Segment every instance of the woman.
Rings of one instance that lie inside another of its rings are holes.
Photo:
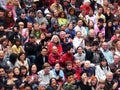
[[[6,24],[8,29],[10,29],[14,26],[15,22],[13,14],[13,12],[9,10],[7,12],[6,10],[5,17]]]
[[[115,53],[116,55],[120,56],[120,41],[117,41],[115,48]]]
[[[65,79],[64,75],[63,70],[60,69],[60,64],[58,63],[56,63],[53,70],[52,71],[54,75],[55,76],[58,83],[61,82],[65,81]]]
[[[12,90],[12,86],[15,85],[17,86],[17,89],[19,87],[20,83],[17,79],[18,78],[13,77],[14,75],[13,70],[11,69],[7,71],[7,77],[6,86],[6,90],[9,90],[11,88]]]
[[[27,62],[29,62],[27,58],[26,57],[25,53],[20,53],[18,57],[18,59],[15,64],[15,66],[20,67],[20,66],[24,66],[28,69],[26,70],[29,70],[29,63]]]
[[[58,53],[62,54],[63,51],[62,46],[60,43],[60,39],[57,35],[53,35],[51,39],[51,41],[48,46],[49,53],[53,52],[52,51],[52,47],[55,46],[58,48]]]
[[[113,36],[112,36],[110,41],[119,40],[120,40],[120,30],[116,30]]]
[[[14,77],[18,79],[20,79],[20,69],[18,67],[14,67],[13,69]]]
[[[98,82],[97,77],[93,76],[90,78],[91,89],[93,90],[97,90],[97,86]]]
[[[19,54],[23,52],[25,52],[21,44],[21,40],[19,39],[15,39],[15,43],[12,47],[12,53]]]
[[[100,65],[97,65],[95,71],[95,75],[99,81],[101,80],[105,80],[106,78],[106,73],[109,72],[110,72],[110,68],[109,67],[106,59],[104,58],[102,58],[100,62]]]
[[[68,23],[68,21],[66,15],[64,11],[63,11],[59,13],[58,24],[60,26],[69,24]]]
[[[37,68],[35,64],[33,64],[33,66],[32,64],[30,68],[29,71],[30,69],[29,76],[27,76],[27,79],[29,80],[27,80],[30,85],[32,86],[33,90],[36,90],[38,86],[38,81]]]
[[[88,30],[94,29],[94,22],[91,20],[89,20],[88,23]]]
[[[90,85],[89,84],[89,78],[87,77],[87,73],[82,73],[81,75],[81,79],[78,83],[78,88],[79,86],[80,90],[92,90]]]
[[[75,32],[73,23],[71,21],[68,25],[68,27],[65,31],[68,37],[69,38],[73,39],[75,35],[76,32]]]
[[[57,80],[55,78],[51,78],[50,80],[50,84],[49,85],[46,89],[47,90],[61,90],[61,85],[58,86],[57,84]]]

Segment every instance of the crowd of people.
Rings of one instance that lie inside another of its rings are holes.
[[[0,0],[0,90],[120,90],[120,0]]]

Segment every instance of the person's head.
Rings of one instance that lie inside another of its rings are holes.
[[[15,44],[16,46],[20,46],[21,44],[21,40],[17,38],[16,40],[15,38]]]
[[[43,17],[42,11],[40,10],[38,10],[37,12],[37,16],[40,18]]]
[[[98,31],[97,36],[98,39],[102,39],[104,37],[102,33],[100,31],[99,33]]]
[[[4,9],[0,7],[0,18],[4,18],[5,10]]]
[[[43,67],[45,74],[48,74],[50,71],[50,64],[48,63],[44,63]]]
[[[28,30],[31,30],[32,28],[32,22],[27,22],[27,26]]]
[[[104,6],[108,6],[109,4],[108,0],[104,0],[103,3]]]
[[[89,29],[93,29],[94,27],[94,22],[90,20],[89,19],[88,24]]]
[[[66,32],[64,31],[60,31],[60,34],[59,35],[61,39],[65,39],[66,37]]]
[[[72,46],[68,46],[67,49],[67,53],[69,54],[73,54],[73,47]]]
[[[9,10],[8,9],[5,13],[5,16],[12,19],[13,17],[13,12]]]
[[[39,31],[40,30],[39,25],[38,23],[34,23],[34,25],[33,26],[35,31]]]
[[[52,49],[52,53],[58,53],[58,48],[55,46],[53,46]]]
[[[4,31],[4,27],[3,23],[0,23],[0,31]]]
[[[119,52],[120,50],[120,41],[117,41],[116,46],[116,48]]]
[[[3,60],[5,53],[4,55],[4,51],[0,50],[0,60]]]
[[[96,76],[91,76],[91,84],[92,86],[96,86],[98,82],[98,80]]]
[[[18,57],[18,55],[14,53],[11,53],[9,57],[9,61],[14,65]]]
[[[46,38],[46,34],[45,33],[41,33],[40,38],[42,40],[44,40]]]
[[[36,74],[37,72],[37,66],[34,64],[32,64],[30,68],[30,74]]]
[[[35,36],[32,34],[30,34],[29,38],[29,42],[34,43],[35,41]]]
[[[59,17],[62,18],[66,18],[66,13],[63,11],[59,13]]]
[[[68,25],[68,28],[71,30],[73,30],[74,26],[72,22],[71,21]]]
[[[77,31],[76,33],[76,37],[81,38],[82,34],[81,31]]]
[[[58,17],[59,13],[58,10],[54,10],[53,12],[53,16],[56,17]]]
[[[102,47],[104,50],[108,50],[109,46],[107,42],[103,42],[102,45]]]
[[[14,67],[13,70],[14,76],[19,76],[20,74],[20,69],[18,67]]]
[[[75,60],[75,64],[77,67],[81,67],[80,60],[78,59]]]
[[[21,31],[24,27],[24,23],[23,22],[19,22],[18,25]]]
[[[8,70],[7,71],[7,77],[11,79],[11,77],[12,79],[14,75],[13,70],[14,69],[10,69]]]
[[[68,72],[66,75],[67,82],[70,83],[74,81],[74,76],[72,72]]]
[[[0,77],[4,77],[6,73],[5,74],[5,69],[2,67],[0,67]]]
[[[54,67],[55,70],[58,71],[60,70],[60,64],[58,63],[56,63]]]
[[[69,70],[73,69],[72,68],[72,62],[70,61],[66,61],[66,68]]]
[[[99,18],[98,20],[98,24],[99,28],[101,25],[102,27],[104,23],[104,19],[103,18]]]
[[[81,76],[81,80],[84,81],[87,77],[88,79],[87,74],[88,73],[82,73]]]
[[[76,13],[75,9],[72,7],[70,9],[69,7],[68,13],[71,15],[75,15]]]
[[[103,13],[103,8],[102,7],[98,7],[98,13],[101,14]]]
[[[26,66],[20,66],[20,76],[26,76],[27,74],[27,70]]]
[[[8,40],[9,39],[5,38],[1,40],[1,43],[3,47],[6,47],[8,44]]]
[[[107,25],[105,26],[110,27],[114,26],[113,25],[113,21],[112,20],[108,20]]]
[[[41,54],[44,56],[46,56],[48,52],[48,49],[44,47],[41,49]]]
[[[89,32],[89,37],[90,37],[94,38],[95,34],[95,31],[92,29],[90,29]]]
[[[60,42],[60,40],[58,36],[57,35],[53,35],[51,39],[51,43],[52,42],[56,44],[59,44]]]
[[[84,0],[83,4],[87,6],[90,6],[90,0]]]
[[[109,83],[110,82],[113,80],[113,73],[111,72],[107,72],[106,75],[106,79]]]
[[[57,86],[57,82],[56,78],[51,78],[50,81],[50,86],[55,87]]]
[[[18,89],[16,85],[12,85],[12,90],[18,90]]]
[[[85,69],[89,69],[90,67],[90,63],[91,65],[90,61],[86,60],[84,63],[84,67]]]
[[[18,60],[23,61],[27,58],[26,57],[25,53],[21,52],[18,57]]]
[[[78,48],[77,46],[77,53],[81,55],[83,53],[83,49],[80,45]]]
[[[46,90],[46,86],[45,85],[41,85],[41,83],[38,88],[38,90]]]
[[[104,89],[105,85],[105,81],[100,80],[98,83],[98,86],[100,90]]]
[[[21,10],[20,16],[22,20],[23,18],[23,20],[26,19],[26,15],[25,10]]]
[[[114,35],[118,37],[119,39],[120,35],[120,30],[115,30],[115,31]]]
[[[114,55],[113,57],[114,59],[114,63],[115,65],[119,63],[120,61],[120,57],[118,55]]]
[[[94,13],[92,9],[90,9],[89,14],[88,12],[89,16],[92,16]]]
[[[29,85],[25,85],[25,86],[24,90],[32,90],[32,87]]]
[[[108,66],[107,60],[104,58],[102,58],[100,62],[100,66],[103,67]]]
[[[31,7],[28,11],[29,17],[34,18],[35,14],[35,12]]]
[[[83,24],[83,20],[79,19],[81,20],[78,20],[77,24],[78,26],[82,26]]]
[[[73,6],[74,4],[75,6],[76,0],[70,0],[70,2]]]

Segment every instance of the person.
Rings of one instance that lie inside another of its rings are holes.
[[[9,67],[5,59],[4,58],[4,53],[1,49],[0,51],[0,66],[4,68],[5,70],[9,69]]]
[[[111,90],[109,89],[114,90],[116,90],[117,89],[118,83],[115,79],[115,82],[113,78],[113,73],[111,72],[107,72],[106,75],[105,85],[104,90]]]
[[[42,51],[37,55],[35,62],[35,63],[37,67],[37,71],[38,71],[42,70],[44,63],[48,62],[48,55],[47,57],[48,49],[44,47],[40,50]]]
[[[91,88],[93,90],[97,90],[97,87],[98,81],[97,77],[93,76],[90,78],[90,82]]]
[[[57,85],[57,80],[55,78],[51,78],[50,80],[50,84],[49,85],[46,89],[47,90],[61,90],[61,87],[62,83],[61,85]]]
[[[102,80],[103,82],[106,78],[106,73],[109,72],[110,72],[110,67],[108,65],[107,60],[103,58],[100,62],[100,65],[97,65],[95,71],[95,75],[100,82]]]
[[[99,90],[104,90],[105,85],[105,81],[98,81],[98,84],[96,89]]]
[[[43,84],[48,85],[49,84],[49,80],[54,77],[53,73],[54,72],[50,71],[50,64],[48,63],[44,63],[43,69],[38,72],[38,80],[40,83],[38,84]]]
[[[113,55],[111,51],[109,50],[108,43],[107,42],[103,42],[102,44],[102,48],[101,46],[100,50],[102,53],[104,57],[105,59],[106,57],[106,59],[108,63],[108,64],[112,64],[113,62]]]
[[[60,68],[60,64],[58,63],[56,63],[54,67],[54,69],[52,69],[52,71],[54,75],[54,78],[55,76],[58,83],[63,83],[65,80],[65,78],[63,70]]]
[[[112,73],[115,73],[118,69],[119,71],[120,65],[120,57],[118,55],[114,55],[113,58],[114,58],[114,62],[108,66],[110,67]]]
[[[74,54],[74,59],[77,60],[77,59],[80,60],[81,63],[85,61],[86,53],[85,55],[84,49],[80,46],[78,46],[76,51],[78,52]]]
[[[63,86],[63,89],[66,90],[77,90],[77,85],[76,87],[74,78],[73,73],[70,72],[66,74],[66,81]]]

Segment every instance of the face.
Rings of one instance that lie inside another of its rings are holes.
[[[47,51],[48,52],[46,49],[42,49],[41,53],[43,56],[47,55]]]
[[[67,67],[68,70],[71,70],[72,68],[72,64],[68,64]]]
[[[106,43],[102,45],[103,49],[106,50],[108,49],[108,44]]]
[[[31,88],[29,87],[25,87],[25,90],[31,90]]]
[[[9,10],[8,17],[12,17],[12,12],[10,11]]]
[[[60,70],[60,64],[56,64],[55,66],[55,70],[58,71]]]
[[[25,19],[26,18],[26,14],[24,13],[22,13],[21,16],[22,19]]]
[[[81,66],[80,61],[81,60],[76,60],[75,62],[76,66],[80,67]]]
[[[0,76],[5,76],[5,70],[2,68],[0,68]]]
[[[103,38],[103,34],[101,33],[99,33],[98,37],[101,38]]]
[[[35,38],[29,38],[30,42],[33,43],[35,42]]]
[[[112,26],[112,22],[108,22],[108,26],[111,27]]]
[[[80,55],[81,54],[83,53],[83,50],[80,46],[77,51]]]
[[[44,67],[44,70],[46,74],[50,72],[50,67],[46,67],[45,69]]]
[[[30,29],[32,29],[32,23],[28,22],[27,24],[27,28]]]
[[[45,39],[45,34],[42,33],[40,37],[42,38],[40,39]]]
[[[54,88],[57,84],[56,80],[54,79],[52,79],[52,83],[51,83]]]
[[[11,78],[13,78],[13,74],[14,76],[13,72],[9,72],[11,73],[8,73],[8,77]]]
[[[92,79],[91,83],[93,86],[97,84],[97,79]]]
[[[83,25],[83,21],[81,20],[78,21],[78,26],[82,26]]]
[[[31,70],[33,74],[36,73],[37,69],[36,65],[32,65],[32,66]]]
[[[57,43],[58,42],[58,38],[56,37],[54,37],[53,42]]]
[[[73,29],[73,25],[74,24],[70,23],[68,28],[71,29]]]
[[[58,53],[58,48],[57,47],[53,47],[52,49],[53,53]]]
[[[105,61],[103,61],[101,62],[102,66],[106,66],[107,62]]]
[[[35,15],[35,13],[34,12],[30,12],[29,15],[30,17],[34,17]]]
[[[89,68],[90,66],[90,62],[85,62],[84,64],[85,68]]]
[[[25,58],[25,54],[23,54],[20,56],[20,60],[23,60],[24,62]]]
[[[118,49],[120,52],[120,42],[118,42],[117,45],[116,49],[117,47],[117,51]]]
[[[107,81],[111,82],[113,79],[113,74],[107,74],[106,77]]]
[[[68,77],[68,82],[70,82],[74,81],[74,77],[75,76],[71,75],[69,76]]]
[[[0,17],[4,17],[4,12],[2,11],[0,11]]]
[[[77,32],[76,36],[79,38],[81,37],[82,33],[81,32]]]
[[[114,56],[114,63],[117,64],[118,64],[120,60],[118,59],[120,59],[119,56]]]
[[[14,71],[15,75],[19,75],[20,73],[20,72],[19,68],[15,68]]]
[[[67,33],[63,32],[61,34],[60,32],[60,37],[61,39],[65,39],[66,34]]]
[[[89,23],[89,27],[93,27],[94,25],[94,24],[91,20]]]
[[[71,54],[73,54],[73,48],[71,48],[69,52]]]
[[[2,60],[4,57],[4,52],[2,51],[0,51],[0,59]]]
[[[93,10],[90,10],[89,13],[89,15],[93,15]]]
[[[64,18],[65,17],[65,13],[61,13],[61,18]]]
[[[3,41],[2,45],[5,46],[9,45],[8,44],[8,41],[6,40],[4,41]]]
[[[87,78],[87,74],[85,73],[83,73],[81,77],[83,81],[85,78]]]
[[[27,71],[27,69],[22,69],[21,72],[22,75],[26,75]]]

